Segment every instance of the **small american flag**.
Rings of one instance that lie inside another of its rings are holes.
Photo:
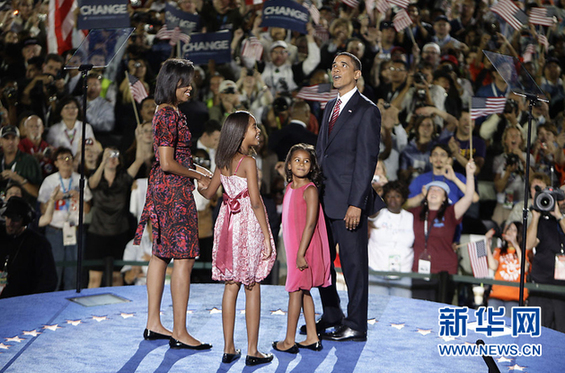
[[[388,0],[389,3],[393,5],[395,5],[401,8],[406,9],[410,2],[408,1],[410,0]]]
[[[487,254],[486,252],[487,248],[484,240],[482,241],[474,242],[470,242],[467,246],[473,274],[475,278],[483,278],[488,277],[489,274],[487,260]]]
[[[386,0],[378,0],[376,4],[376,7],[379,12],[383,14],[386,14],[390,6],[388,1]]]
[[[313,21],[316,25],[319,24],[320,16],[319,10],[317,8],[310,0],[306,0],[303,4],[308,10],[311,16]]]
[[[156,36],[157,39],[166,40],[170,40],[170,45],[175,45],[179,40],[186,44],[190,43],[190,36],[186,34],[181,32],[179,27],[175,27],[175,29],[169,31],[165,23],[157,33]]]
[[[359,4],[359,1],[357,0],[342,0],[343,3],[354,9],[358,8]]]
[[[330,35],[329,32],[324,26],[320,25],[315,25],[314,28],[315,32],[315,36],[323,43],[329,40]]]
[[[126,72],[128,79],[131,93],[133,98],[137,103],[141,103],[142,100],[148,96],[148,92],[146,91],[145,87],[141,81],[136,77],[132,75],[128,72]]]
[[[536,8],[531,8],[530,13],[529,22],[535,25],[550,26],[551,28],[556,21],[555,17],[548,16],[547,8],[541,7],[534,7]]]
[[[402,9],[394,16],[393,20],[393,24],[396,31],[399,32],[410,26],[413,23],[410,17],[406,11],[406,10]]]
[[[506,97],[472,97],[471,109],[470,114],[473,120],[483,116],[499,113],[503,113],[506,102]]]
[[[311,101],[316,101],[321,103],[322,110],[324,109],[327,102],[332,99],[336,98],[338,95],[338,89],[332,89],[331,84],[320,84],[318,85],[308,86],[301,88],[296,97],[304,100]]]
[[[525,12],[523,11],[510,0],[500,0],[498,3],[491,7],[491,11],[497,14],[505,20],[510,26],[516,30],[520,30],[522,26],[528,22],[528,18]]]
[[[248,5],[253,5],[262,4],[263,2],[263,0],[245,0],[245,4]]]
[[[260,62],[263,51],[263,47],[259,40],[255,37],[249,37],[244,43],[242,50],[242,56],[248,58],[249,58]]]
[[[544,46],[546,50],[549,48],[549,43],[547,37],[543,34],[537,34],[537,38],[539,43]]]

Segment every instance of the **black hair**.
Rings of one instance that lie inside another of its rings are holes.
[[[53,152],[52,156],[52,160],[55,161],[56,161],[58,157],[62,154],[69,154],[74,158],[73,154],[71,149],[64,147],[59,147]]]
[[[82,111],[82,107],[79,101],[76,97],[69,95],[66,96],[60,99],[56,107],[53,117],[53,122],[51,123],[57,123],[61,121],[62,117],[61,113],[63,109],[63,107],[70,103],[75,103],[78,109],[77,115],[77,119],[75,120],[79,120],[79,121],[83,119]]]
[[[340,52],[335,55],[336,59],[338,56],[348,56],[352,61],[354,66],[354,70],[357,71],[357,70],[362,71],[362,64],[360,60],[356,56],[351,53],[347,52]]]
[[[184,59],[168,59],[163,64],[157,78],[155,92],[155,102],[157,105],[166,104],[176,105],[178,103],[176,95],[176,90],[179,88],[186,87],[191,84],[194,74],[194,67],[191,61]]]
[[[288,153],[286,157],[285,164],[285,169],[286,181],[289,183],[293,181],[293,175],[289,167],[293,157],[294,152],[301,150],[307,152],[309,155],[311,164],[310,171],[308,175],[308,179],[314,183],[319,190],[321,189],[323,181],[322,173],[317,160],[316,153],[314,146],[304,143],[300,143],[292,146]]]
[[[246,111],[238,111],[229,115],[226,119],[222,128],[216,154],[216,167],[220,169],[226,169],[231,170],[231,161],[237,153],[241,151],[241,146],[249,125],[250,118],[254,118],[252,114]]]
[[[204,124],[204,128],[203,133],[210,135],[217,131],[221,132],[222,128],[222,127],[219,121],[212,119],[210,119]]]
[[[445,212],[449,206],[449,197],[446,191],[444,189],[445,195],[445,199],[440,207],[437,211],[436,220],[441,221],[445,213]],[[429,192],[429,187],[428,190],[421,203],[422,208],[419,215],[419,220],[424,221],[429,211],[429,208],[427,200],[427,196]]]
[[[409,190],[407,186],[402,182],[398,180],[394,180],[387,183],[383,186],[382,196],[383,200],[384,200],[387,194],[392,191],[395,191],[399,193],[405,202],[408,198],[409,194]]]
[[[445,151],[447,152],[448,157],[452,157],[452,153],[448,145],[446,144],[441,143],[437,143],[433,145],[430,151],[430,156],[436,148],[440,148]]]
[[[60,55],[53,53],[51,53],[46,55],[44,63],[46,64],[50,61],[52,61],[60,63],[63,65],[64,65],[64,61],[62,57]]]

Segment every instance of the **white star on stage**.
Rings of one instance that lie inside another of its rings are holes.
[[[390,326],[399,330],[400,330],[405,327],[405,323],[401,323],[397,324],[391,323],[391,325]]]
[[[77,326],[83,322],[80,320],[66,320],[67,324],[70,324],[74,326]]]
[[[286,315],[286,312],[281,309],[277,309],[279,310],[271,311],[271,315]]]
[[[433,331],[430,329],[423,329],[417,328],[417,333],[418,333],[425,336],[426,335],[430,334]]]
[[[17,336],[14,337],[10,338],[5,338],[7,342],[15,342],[20,343],[24,340],[26,339],[23,339]]]
[[[371,325],[373,325],[379,322],[374,318],[371,319],[368,319],[367,323]]]
[[[94,316],[92,317],[95,321],[99,322],[108,320],[107,316]]]
[[[126,319],[134,316],[134,314],[133,313],[129,314],[131,313],[125,313],[123,312],[119,315],[123,318]]]
[[[497,359],[497,362],[502,363],[507,362],[511,362],[512,360],[513,359],[509,359],[505,357],[501,357]]]
[[[7,345],[6,345],[2,343],[0,343],[0,349],[7,349],[11,346]]]
[[[451,336],[443,336],[439,338],[443,339],[446,342],[452,341],[456,339],[455,337]]]
[[[240,310],[240,314],[245,315],[246,312],[245,309],[241,309],[243,310]]]
[[[189,310],[187,310],[187,314],[193,314],[194,312],[195,311]]]
[[[525,367],[520,366],[517,364],[515,364],[515,365],[508,368],[509,370],[522,371],[523,371]]]
[[[210,314],[215,314],[222,313],[222,311],[215,307],[210,310]]]
[[[35,331],[37,330],[32,330],[34,331],[23,331],[23,334],[26,335],[30,335],[36,337],[40,334],[42,333]]]
[[[48,329],[53,331],[57,331],[55,330],[62,328],[57,325],[59,324],[54,324],[56,325],[44,325],[43,329]]]

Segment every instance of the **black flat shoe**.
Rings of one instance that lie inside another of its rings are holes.
[[[241,357],[241,350],[237,348],[235,354],[224,353],[222,359],[222,363],[224,363],[228,364],[233,362]]]
[[[152,340],[169,339],[172,337],[171,336],[155,332],[152,331],[148,329],[145,329],[143,335],[144,339],[147,340]]]
[[[186,344],[171,337],[170,336],[169,344],[170,348],[177,349],[185,349],[200,350],[204,350],[211,349],[213,345],[205,343],[202,343],[199,345],[194,346]]]
[[[269,354],[265,354],[265,357],[256,357],[248,355],[246,357],[246,362],[245,362],[247,366],[253,366],[261,364],[270,363],[273,359],[273,354],[267,353]]]
[[[288,349],[286,350],[279,349],[277,346],[278,341],[274,341],[272,344],[273,349],[274,349],[277,351],[289,353],[293,354],[297,354],[299,351],[299,350],[296,344],[295,344]]]
[[[337,327],[341,325],[341,320],[336,322],[330,323],[325,322],[325,321],[321,318],[316,321],[316,328],[317,334],[323,333],[328,328],[333,327]],[[299,334],[304,335],[308,334],[307,333],[306,325],[302,325],[299,330]]]
[[[323,348],[321,341],[318,341],[314,343],[309,345],[305,345],[298,343],[295,345],[300,349],[309,349],[315,351],[321,351]]]

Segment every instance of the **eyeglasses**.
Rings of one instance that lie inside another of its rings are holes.
[[[388,70],[393,71],[397,71],[402,72],[407,70],[403,68],[399,68],[392,66],[388,68],[390,69]]]
[[[57,157],[57,160],[61,161],[68,162],[73,160],[73,158],[74,157],[66,155],[68,156],[61,156]]]

